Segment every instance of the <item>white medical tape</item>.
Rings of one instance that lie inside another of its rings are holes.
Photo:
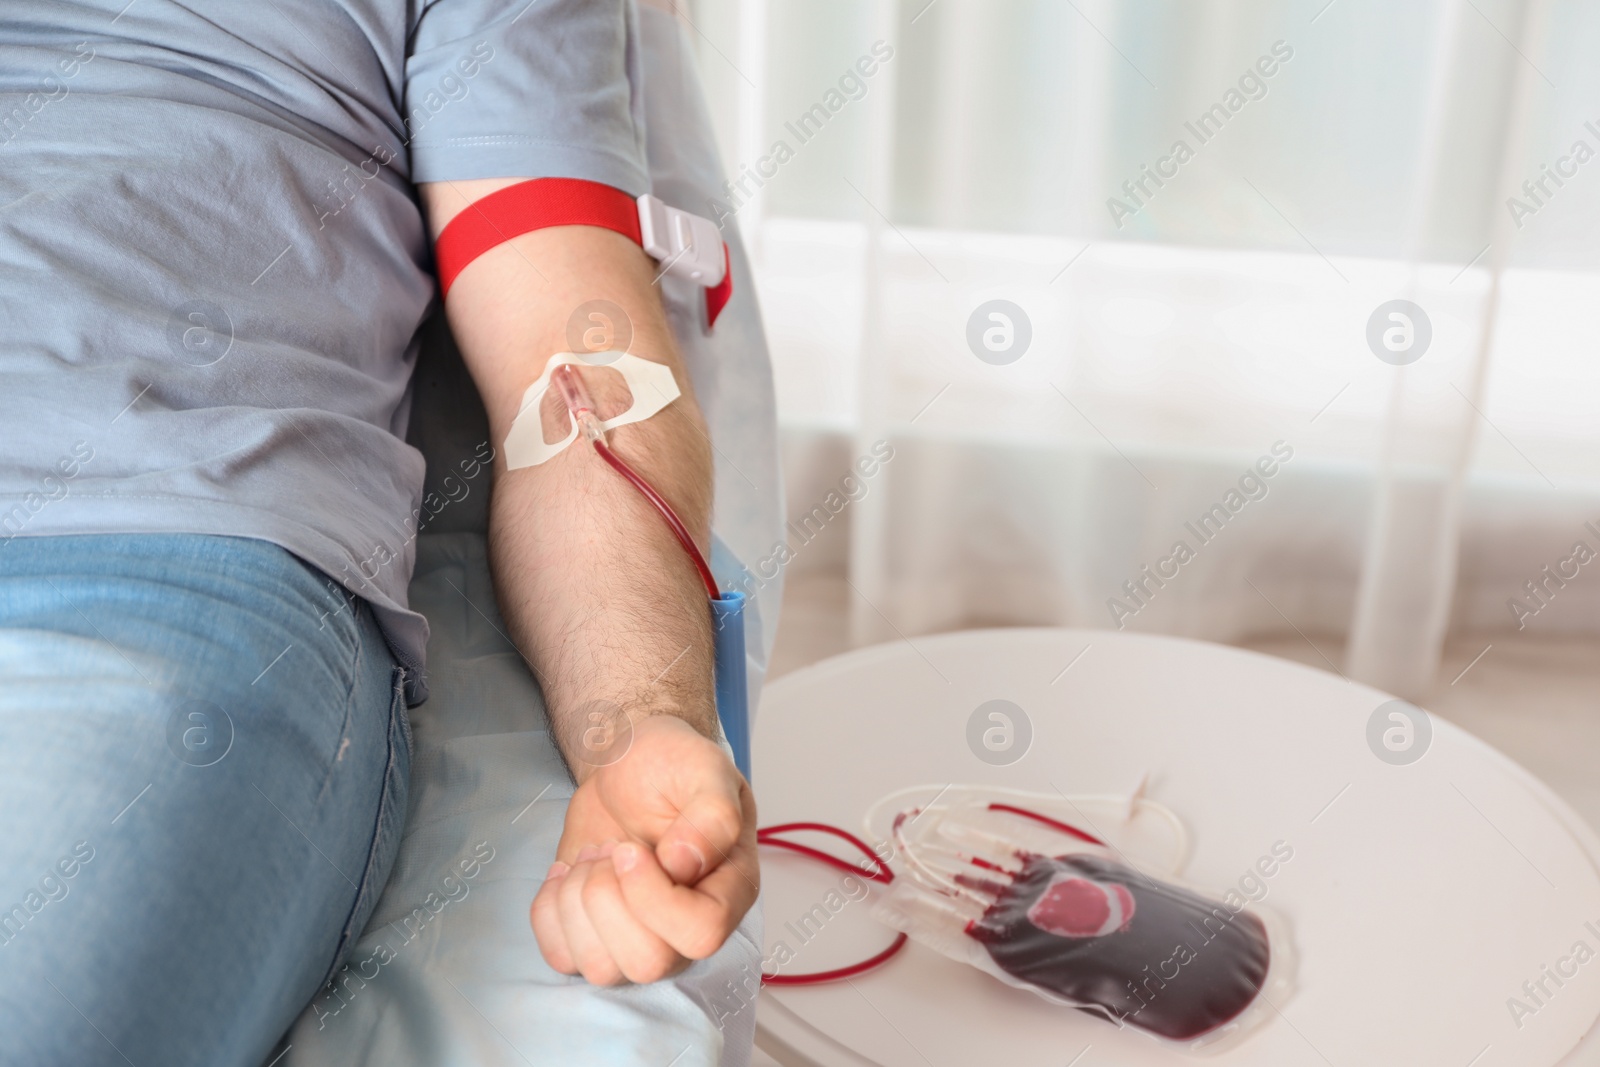
[[[670,367],[623,352],[604,352],[583,354],[561,353],[551,357],[543,373],[524,393],[519,410],[503,444],[508,470],[541,464],[563,451],[579,436],[579,428],[563,404],[569,427],[564,438],[551,444],[544,440],[540,414],[541,402],[549,390],[553,371],[561,365],[604,366],[617,370],[629,387],[634,402],[627,410],[600,423],[605,430],[645,420],[657,414],[681,395]]]

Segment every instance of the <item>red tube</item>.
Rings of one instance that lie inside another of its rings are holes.
[[[667,501],[647,482],[601,441],[595,439],[593,446],[603,459],[621,474],[652,503],[662,515],[693,562],[711,599],[718,599],[722,595],[703,555],[680,519]]]
[[[909,939],[902,931],[887,948],[870,958],[853,965],[828,971],[810,973],[801,975],[761,974],[762,985],[785,986],[796,986],[818,984],[845,979],[864,973],[884,964],[901,950]]]
[[[796,822],[758,829],[758,843],[787,849],[876,882],[889,883],[895,878],[892,869],[860,839],[846,831],[826,824],[810,822]],[[817,984],[850,978],[876,968],[895,956],[907,943],[907,935],[900,932],[888,947],[868,959],[838,969],[797,975],[761,974],[762,985],[795,986]],[[797,831],[803,831],[827,833],[846,841],[862,853],[878,870],[869,871],[840,858],[802,844],[786,840],[776,835]]]
[[[691,559],[705,586],[709,597],[714,600],[720,599],[721,593],[707,562],[685,526],[670,504],[641,476],[611,450],[605,442],[602,426],[592,399],[577,367],[572,364],[561,364],[552,373],[552,379],[564,401],[572,419],[584,429],[594,448],[606,462],[626,478],[661,514]]]
[[[807,855],[841,869],[860,874],[868,879],[886,884],[893,880],[893,872],[882,859],[858,838],[846,831],[830,825],[812,822],[796,822],[758,829],[758,842],[784,848]],[[796,831],[809,831],[827,833],[846,841],[862,853],[878,870],[869,872],[859,866],[807,846],[781,839],[774,835]]]

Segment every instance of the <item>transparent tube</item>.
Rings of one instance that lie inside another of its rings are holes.
[[[596,412],[594,403],[576,366],[572,364],[561,364],[552,374],[552,383],[556,386],[572,417],[587,440],[592,443],[606,444],[604,428]]]

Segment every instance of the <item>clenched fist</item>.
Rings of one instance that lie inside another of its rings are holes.
[[[691,961],[711,956],[726,940],[756,899],[759,881],[755,805],[751,789],[722,748],[679,718],[660,713],[635,724],[631,744],[621,759],[593,770],[571,798],[555,862],[531,906],[531,922],[545,960],[559,973],[579,974],[595,985],[653,981],[682,971]]]

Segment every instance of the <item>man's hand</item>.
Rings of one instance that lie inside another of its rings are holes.
[[[755,900],[758,887],[755,804],[748,785],[722,749],[677,717],[656,714],[635,725],[627,754],[590,774],[571,800],[556,861],[531,907],[531,922],[545,958],[557,972],[579,974],[597,985],[656,981],[716,952]]]

